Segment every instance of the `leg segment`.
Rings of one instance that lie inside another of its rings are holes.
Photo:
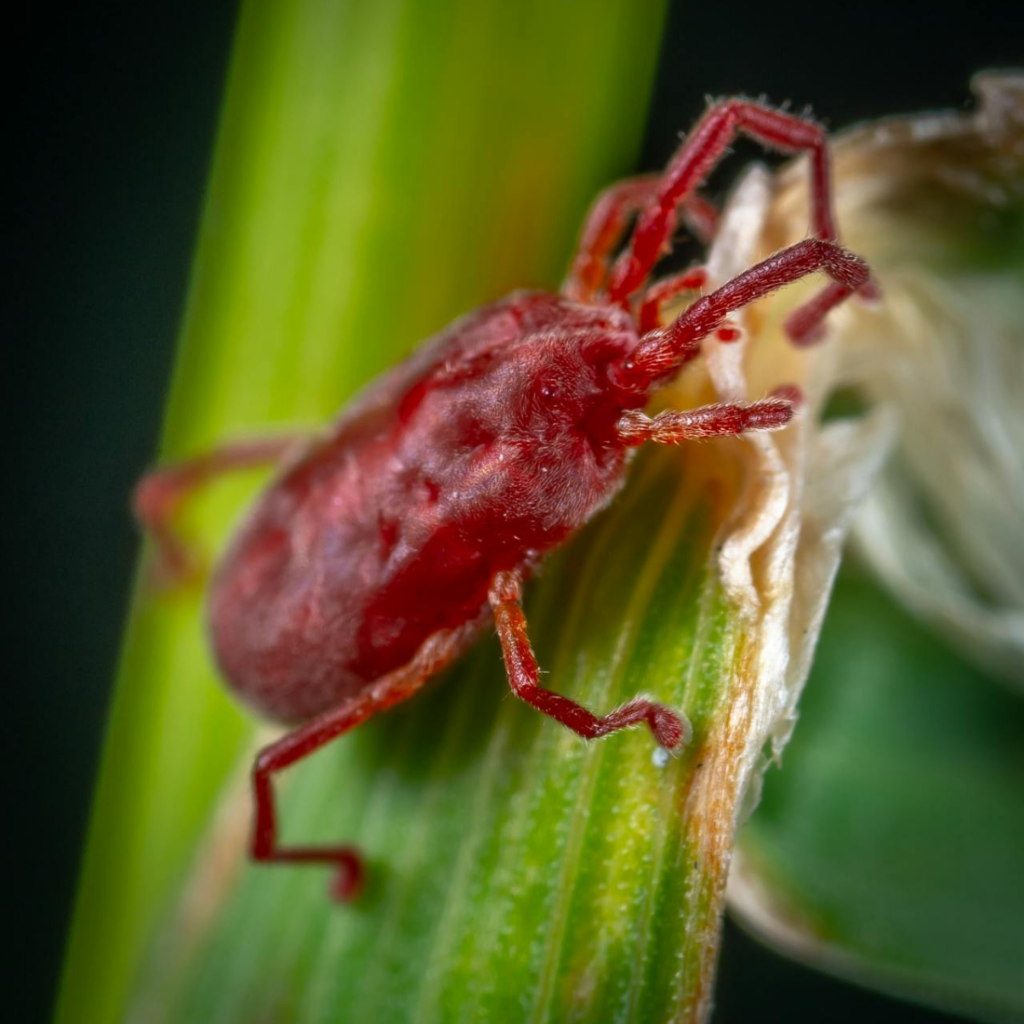
[[[586,217],[571,272],[562,292],[575,301],[591,302],[604,285],[607,276],[609,256],[620,240],[630,218],[656,198],[661,180],[661,175],[648,175],[628,179],[611,186],[600,194]],[[682,215],[684,223],[699,241],[706,244],[712,240],[717,228],[718,212],[708,200],[695,193],[682,201]],[[670,234],[675,230],[674,210]]]
[[[539,669],[528,638],[525,618],[521,605],[521,579],[516,573],[498,572],[493,579],[489,596],[511,688],[517,696],[540,711],[564,725],[585,739],[592,739],[632,726],[646,723],[660,746],[671,750],[689,741],[691,731],[688,721],[672,710],[643,698],[631,700],[603,717],[596,716],[575,701],[540,687],[538,683]]]
[[[806,151],[810,152],[812,221],[815,237],[831,242],[836,236],[831,189],[829,155],[823,129],[809,121],[736,98],[713,106],[684,141],[662,178],[658,193],[648,204],[635,230],[628,250],[620,257],[613,270],[608,290],[610,300],[624,306],[650,273],[674,228],[674,210],[700,185],[724,154],[735,135],[741,131],[768,147],[792,153]]]
[[[786,398],[769,398],[747,404],[714,404],[686,411],[666,410],[652,418],[638,410],[625,413],[617,423],[618,438],[628,446],[638,446],[644,443],[680,444],[691,440],[740,434],[752,431],[776,430],[785,426],[792,419],[794,403]]]
[[[158,578],[165,583],[177,582],[191,575],[194,569],[194,559],[172,525],[173,515],[184,500],[206,483],[231,471],[276,463],[308,438],[303,436],[292,435],[273,438],[249,440],[223,446],[196,458],[150,472],[139,481],[133,494],[133,507],[136,518],[152,535],[158,547]]]
[[[261,751],[254,762],[252,780],[255,808],[255,820],[250,849],[251,858],[259,862],[328,864],[339,868],[330,890],[337,900],[350,901],[358,895],[365,878],[363,862],[357,849],[347,845],[319,847],[279,847],[277,839],[277,821],[272,782],[273,774],[303,759],[365,721],[373,715],[409,698],[431,677],[457,657],[474,637],[482,623],[475,621],[457,629],[438,633],[426,641],[409,664],[383,677],[340,705],[316,717]]]
[[[562,291],[575,301],[590,302],[603,285],[608,269],[608,257],[620,238],[630,217],[645,206],[657,192],[658,175],[649,175],[627,179],[612,185],[600,193],[586,216],[569,277]]]
[[[825,271],[835,282],[828,305],[829,309],[868,282],[869,268],[860,258],[834,243],[809,238],[781,251],[744,272],[712,293],[697,300],[670,326],[648,333],[626,361],[616,368],[616,383],[630,391],[646,395],[657,383],[673,376],[683,364],[700,353],[700,341],[721,326],[729,313],[786,285],[817,271]]]

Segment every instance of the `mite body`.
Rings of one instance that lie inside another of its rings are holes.
[[[262,498],[219,567],[209,595],[211,634],[221,668],[240,696],[270,717],[293,722],[321,713],[410,662],[423,643],[435,634],[485,620],[490,586],[497,573],[526,574],[539,556],[558,545],[610,499],[623,480],[628,449],[615,432],[622,410],[605,381],[608,365],[632,351],[638,339],[630,317],[617,308],[580,304],[542,293],[518,293],[461,319],[408,361],[370,386],[324,438],[313,443]]]
[[[321,438],[239,444],[145,477],[136,494],[136,511],[158,540],[166,569],[181,573],[187,556],[170,527],[170,515],[186,493],[217,473],[258,462],[284,460],[285,467],[254,508],[214,574],[209,595],[210,634],[221,669],[235,691],[262,714],[299,727],[259,754],[253,772],[256,817],[251,854],[262,861],[336,863],[335,894],[349,899],[361,886],[362,863],[352,847],[279,847],[271,776],[377,712],[407,698],[493,622],[499,634],[511,688],[524,700],[589,740],[631,725],[646,724],[661,747],[678,748],[689,732],[682,715],[641,697],[602,716],[541,686],[520,603],[522,583],[545,554],[565,541],[612,498],[623,482],[632,450],[646,441],[669,443],[785,426],[793,403],[784,397],[647,416],[641,411],[653,393],[699,353],[703,338],[735,339],[728,313],[804,275],[823,270],[833,280],[788,322],[795,342],[816,338],[826,312],[852,293],[872,289],[866,264],[836,244],[824,136],[815,124],[735,99],[713,107],[680,148],[664,175],[627,180],[601,194],[587,218],[572,271],[562,293],[517,292],[458,321],[364,391]],[[739,128],[778,149],[810,151],[814,236],[783,250],[693,303],[672,323],[660,327],[660,303],[701,283],[700,270],[646,283],[682,216],[698,234],[711,234],[715,212],[694,192]],[[633,215],[639,216],[630,241],[613,265],[611,257]]]

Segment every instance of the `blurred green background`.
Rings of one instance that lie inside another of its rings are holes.
[[[68,8],[35,27],[15,61],[21,73],[24,123],[12,208],[17,236],[11,254],[15,319],[7,328],[19,380],[13,420],[19,433],[12,479],[14,658],[7,677],[15,696],[12,734],[17,817],[4,823],[20,864],[12,875],[9,918],[19,939],[12,971],[25,1002],[19,1020],[46,1019],[52,998],[137,544],[127,512],[127,494],[155,447],[206,179],[236,7],[216,0],[142,9],[127,3]],[[672,2],[640,164],[655,169],[703,107],[705,96],[740,92],[809,105],[834,128],[888,113],[967,104],[967,78],[976,69],[1021,61],[1003,25],[1001,4],[975,4],[971,23],[931,20],[924,26],[915,7],[872,0],[857,7],[856,18],[802,0],[781,13],[745,0],[726,9]],[[715,1021],[743,1021],[767,1007],[788,1007],[787,1019],[951,1020],[886,999],[789,964],[728,929]],[[741,144],[737,162],[757,152]]]

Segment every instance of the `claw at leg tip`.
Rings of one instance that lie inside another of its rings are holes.
[[[676,753],[688,744],[692,736],[692,728],[688,719],[683,715],[661,708],[662,714],[652,730],[661,750],[667,755]]]

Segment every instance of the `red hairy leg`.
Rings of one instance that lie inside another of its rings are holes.
[[[591,302],[604,285],[608,272],[609,256],[620,240],[630,218],[656,197],[662,176],[655,174],[627,179],[604,190],[596,199],[586,217],[571,270],[562,292],[575,301]],[[683,202],[682,215],[684,222],[700,243],[706,244],[713,240],[718,225],[718,212],[708,200],[694,193]],[[674,212],[669,235],[675,230]]]
[[[478,631],[482,621],[474,620],[455,629],[438,632],[427,640],[407,665],[381,678],[338,706],[312,719],[260,752],[253,765],[252,780],[255,808],[255,819],[250,848],[251,857],[258,862],[283,863],[308,863],[336,865],[338,869],[330,890],[338,901],[352,901],[359,893],[365,880],[364,864],[358,850],[348,845],[317,847],[280,847],[277,843],[277,820],[272,781],[273,774],[298,762],[362,723],[373,715],[407,699],[417,692],[429,678],[443,669],[465,650]]]
[[[767,398],[753,403],[715,404],[684,411],[668,410],[651,417],[638,410],[626,412],[617,422],[617,434],[621,441],[628,446],[638,446],[644,443],[679,444],[692,440],[740,434],[752,431],[767,431],[781,429],[792,419],[794,403],[786,398]]]
[[[628,299],[642,284],[659,258],[674,228],[674,210],[700,185],[723,156],[736,134],[742,131],[765,146],[793,153],[807,150],[810,154],[812,220],[815,236],[831,242],[836,236],[830,177],[830,161],[824,130],[810,121],[739,99],[731,99],[712,106],[682,144],[662,177],[658,194],[650,200],[635,229],[628,249],[620,257],[613,269],[608,289],[610,301],[628,307]]]
[[[173,516],[184,500],[205,484],[229,472],[276,463],[309,437],[298,435],[286,435],[280,437],[248,440],[224,445],[194,458],[149,472],[136,484],[132,504],[136,518],[152,536],[157,545],[158,568],[157,575],[161,582],[170,584],[189,577],[195,568],[195,560],[172,525]]]
[[[493,578],[489,596],[510,685],[516,696],[586,739],[594,739],[631,726],[646,723],[660,746],[670,750],[678,747],[689,741],[691,734],[690,722],[665,706],[637,697],[600,718],[571,699],[538,686],[539,669],[528,638],[526,621],[521,605],[521,577],[515,572],[498,572]]]
[[[586,216],[568,278],[562,292],[575,301],[590,302],[603,285],[608,269],[608,257],[625,229],[628,218],[648,203],[656,193],[659,175],[646,175],[623,180],[603,190],[596,198]]]
[[[633,352],[617,370],[618,384],[631,392],[645,393],[658,382],[673,376],[684,363],[699,354],[701,340],[723,325],[728,314],[773,291],[817,271],[825,271],[843,293],[831,305],[850,295],[868,281],[869,271],[865,261],[834,243],[815,239],[808,239],[782,250],[734,278],[712,293],[695,301],[669,326],[647,333]]]

